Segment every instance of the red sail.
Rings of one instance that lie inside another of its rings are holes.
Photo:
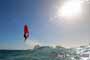
[[[28,26],[26,24],[24,27],[24,33],[29,33],[28,28]]]
[[[29,37],[29,33],[28,26],[26,24],[24,27],[24,36],[25,40]]]

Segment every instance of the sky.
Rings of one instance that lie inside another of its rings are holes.
[[[30,37],[28,38],[29,42],[28,44],[32,45],[31,42],[35,43],[33,41],[37,42],[42,45],[58,45],[66,47],[76,47],[82,45],[87,45],[90,41],[90,1],[88,0],[82,0],[83,2],[78,5],[77,1],[75,0],[76,1],[76,5],[72,5],[70,6],[71,3],[65,3],[73,0],[0,0],[0,49],[29,49],[30,47],[26,45],[25,41],[24,43],[23,31],[24,25],[27,24],[30,32]],[[80,7],[77,6],[81,5],[80,6]],[[75,8],[72,7],[74,6]],[[77,12],[78,10],[78,14]],[[76,13],[73,13],[74,12]]]

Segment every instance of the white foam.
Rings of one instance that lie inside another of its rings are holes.
[[[34,46],[39,45],[41,45],[40,42],[39,42],[35,40],[31,40],[27,39],[25,42],[27,46],[31,49],[35,48],[34,47]]]

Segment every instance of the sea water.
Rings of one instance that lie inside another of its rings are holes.
[[[31,51],[27,50],[0,50],[0,60],[31,60]]]

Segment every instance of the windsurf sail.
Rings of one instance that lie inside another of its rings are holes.
[[[26,41],[29,36],[29,32],[28,27],[25,23],[24,28],[24,37]]]

